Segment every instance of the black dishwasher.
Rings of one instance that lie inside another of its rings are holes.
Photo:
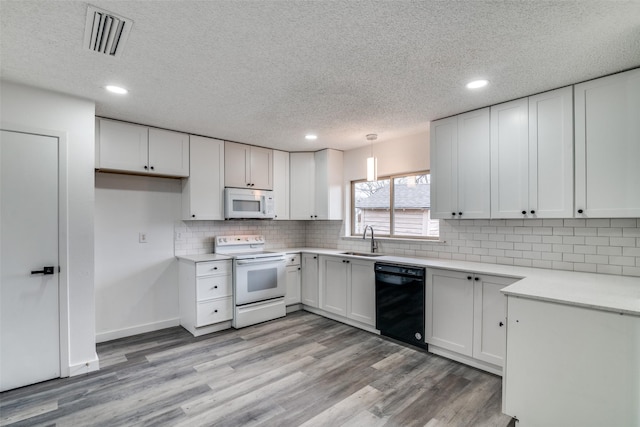
[[[385,336],[423,348],[426,348],[424,336],[425,322],[425,268],[381,263],[375,263],[376,305],[376,328]]]

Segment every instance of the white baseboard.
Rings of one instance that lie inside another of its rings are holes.
[[[431,353],[471,366],[494,374],[502,377],[502,367],[498,366],[476,359],[463,355],[459,354],[443,348],[428,344],[428,351]]]
[[[99,360],[97,354],[94,354],[93,359],[82,363],[71,365],[69,367],[69,376],[71,377],[84,374],[95,371],[99,370]]]
[[[96,335],[96,343],[100,343],[126,337],[172,327],[180,325],[180,318],[175,318],[162,321],[150,323],[122,329],[98,333]]]
[[[303,310],[332,319],[345,324],[356,327],[375,334],[380,335],[380,331],[375,328],[375,327],[338,315],[316,308],[305,305],[303,305]]]

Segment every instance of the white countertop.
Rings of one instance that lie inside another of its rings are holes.
[[[387,262],[423,266],[427,267],[519,278],[520,280],[502,290],[507,295],[548,301],[640,316],[640,278],[636,277],[564,271],[462,261],[384,255],[377,257],[367,257],[344,255],[342,250],[314,248],[285,248],[278,251],[290,253],[302,252],[349,257],[376,262]]]
[[[640,278],[636,277],[574,272],[461,261],[384,255],[372,257],[345,255],[343,250],[320,248],[285,248],[269,250],[290,253],[309,253],[347,257],[376,262],[386,262],[412,265],[510,277],[522,279],[501,290],[507,295],[548,301],[640,316]],[[228,256],[212,253],[205,254],[176,256],[179,259],[194,262],[216,261],[232,259]]]
[[[213,261],[228,260],[232,259],[231,257],[224,255],[213,253],[208,254],[184,255],[176,256],[179,260],[183,260],[193,262],[202,262]]]

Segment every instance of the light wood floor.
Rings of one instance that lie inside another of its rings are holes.
[[[195,338],[179,327],[98,344],[101,370],[84,376],[53,380],[0,394],[0,424],[16,426],[255,426],[452,426],[513,426],[512,419],[500,413],[501,397],[501,378],[306,312],[297,312],[278,320],[238,330],[230,330]]]

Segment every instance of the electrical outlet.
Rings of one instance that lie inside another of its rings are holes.
[[[139,243],[147,243],[147,233],[143,232],[140,232],[139,235]]]
[[[178,240],[182,240],[182,233],[180,232],[176,232],[175,235],[175,239]]]

